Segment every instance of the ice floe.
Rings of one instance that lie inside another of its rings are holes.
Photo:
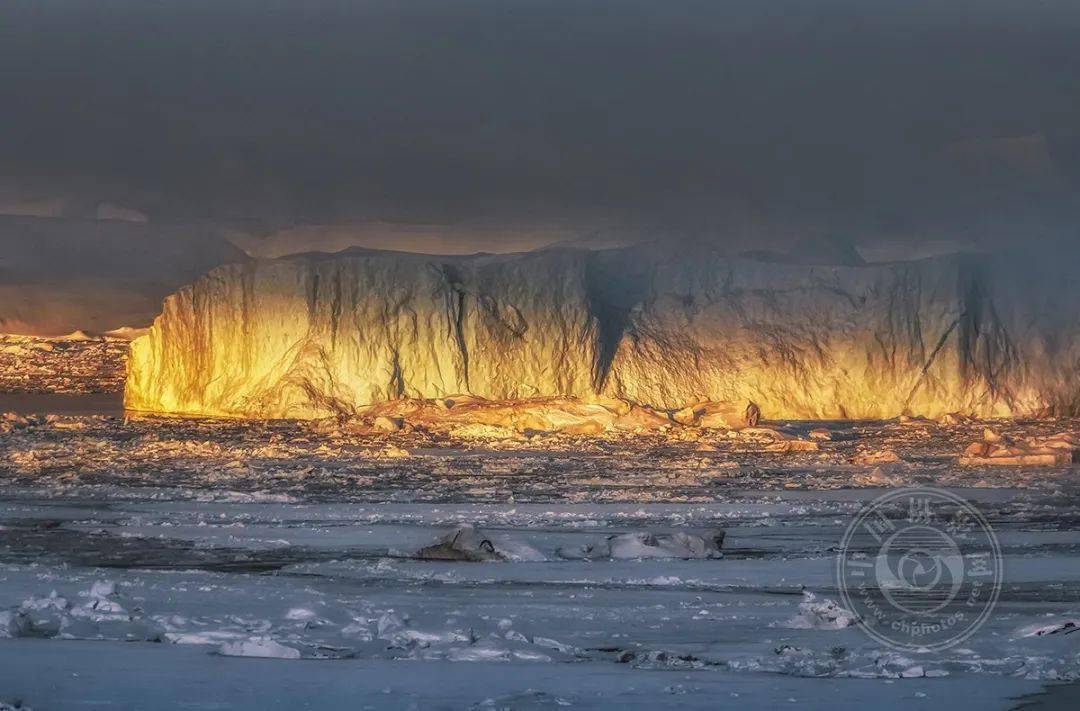
[[[298,659],[302,656],[299,650],[283,645],[269,638],[251,638],[251,639],[226,642],[220,645],[217,651],[222,656],[267,658],[290,659]]]
[[[849,627],[857,623],[859,619],[855,613],[842,607],[836,601],[826,598],[819,598],[813,593],[804,590],[804,600],[799,604],[798,613],[792,618],[786,622],[784,626],[794,629],[814,629],[835,630]]]
[[[722,558],[721,549],[725,535],[724,531],[719,530],[702,535],[683,532],[665,533],[638,532],[608,536],[602,541],[577,548],[560,548],[558,552],[559,556],[566,559],[598,559],[602,558],[621,559],[662,559],[667,558],[690,559]]]

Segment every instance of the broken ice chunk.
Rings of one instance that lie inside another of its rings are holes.
[[[1060,634],[1070,634],[1080,629],[1080,620],[1067,619],[1058,621],[1048,625],[1034,625],[1022,628],[1018,632],[1018,637],[1039,637]]]
[[[637,532],[610,536],[602,542],[586,545],[580,548],[564,548],[559,550],[559,556],[568,559],[598,559],[602,558],[623,559],[664,558],[699,559],[717,558],[722,557],[721,549],[725,535],[724,530],[717,530],[700,535],[682,532],[666,533]]]
[[[545,556],[535,549],[524,543],[494,536],[478,530],[470,525],[464,525],[439,539],[434,543],[418,550],[413,557],[426,560],[477,562],[496,561],[541,561],[546,560]]]
[[[804,601],[799,604],[799,612],[783,626],[795,629],[816,629],[835,630],[845,628],[858,623],[858,616],[853,612],[842,607],[833,600],[826,598],[819,598],[811,592],[804,592]]]
[[[288,659],[299,659],[301,655],[299,650],[283,645],[268,638],[251,638],[251,639],[226,642],[219,647],[218,654],[225,656]]]

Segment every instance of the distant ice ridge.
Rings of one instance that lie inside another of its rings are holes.
[[[522,254],[446,257],[360,250],[240,263],[220,267],[169,297],[150,332],[132,343],[125,403],[134,410],[263,418],[348,415],[369,404],[405,398],[446,398],[463,393],[499,401],[556,396],[582,399],[612,398],[665,411],[699,402],[756,403],[765,417],[774,419],[889,418],[908,413],[935,417],[954,412],[983,416],[1074,414],[1080,411],[1080,280],[1080,254],[1030,255],[952,255],[911,262],[837,266],[731,258],[708,252],[667,253],[654,248],[637,247],[596,252],[560,248]]]

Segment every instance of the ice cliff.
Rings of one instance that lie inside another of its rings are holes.
[[[885,418],[907,413],[935,416],[954,411],[986,416],[1080,413],[1080,290],[1076,278],[1078,258],[1042,259],[1012,255],[958,255],[904,263],[840,266],[729,258],[707,252],[667,254],[656,248],[639,247],[599,252],[557,249],[520,254],[448,257],[359,250],[223,265],[168,298],[150,333],[133,342],[126,388],[126,407],[144,411],[255,417],[319,417],[390,399],[439,397],[465,393],[500,400],[542,396],[615,397],[663,410],[699,401],[756,402],[768,418]]]

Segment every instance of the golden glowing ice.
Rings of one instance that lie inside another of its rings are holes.
[[[557,396],[588,402],[605,397],[666,411],[700,402],[755,403],[772,419],[887,418],[907,413],[936,417],[952,411],[988,417],[1080,411],[1080,336],[1075,282],[1069,265],[1038,265],[1038,278],[1016,279],[1017,266],[1000,257],[951,256],[913,262],[851,267],[772,263],[704,254],[659,256],[655,251],[628,249],[603,252],[552,250],[522,254],[446,257],[366,251],[300,256],[221,267],[167,299],[150,333],[133,343],[126,389],[126,406],[143,411],[249,417],[321,417],[401,398],[440,398],[463,393],[499,401]]]

